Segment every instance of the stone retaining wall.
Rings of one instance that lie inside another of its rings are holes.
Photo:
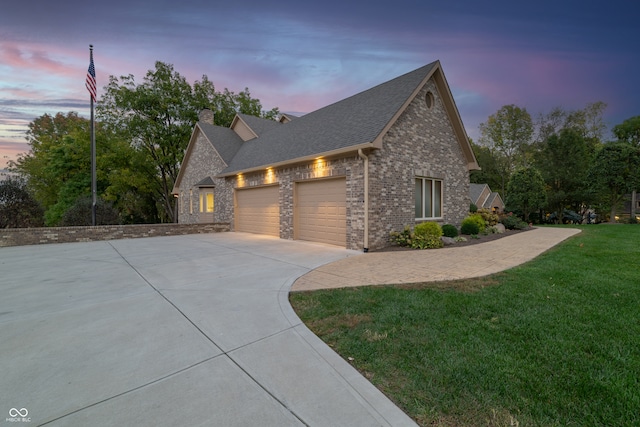
[[[56,243],[83,242],[146,237],[226,232],[230,230],[230,223],[186,224],[172,224],[146,224],[124,225],[109,225],[90,227],[52,227],[9,229],[0,229],[0,247]]]

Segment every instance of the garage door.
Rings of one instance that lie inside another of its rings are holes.
[[[346,247],[346,180],[342,178],[304,182],[296,184],[296,198],[295,223],[296,231],[295,235],[297,239],[327,243]]]
[[[279,237],[279,186],[269,186],[249,189],[237,189],[235,193],[235,230],[246,232],[271,235]]]

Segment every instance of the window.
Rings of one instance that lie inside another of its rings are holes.
[[[189,192],[189,213],[192,214],[193,214],[193,201],[192,203],[193,190],[190,189]]]
[[[416,219],[425,219],[438,218],[442,217],[442,194],[443,190],[442,181],[434,179],[418,177],[415,180],[415,215]]]
[[[425,99],[426,104],[428,109],[430,109],[433,107],[434,101],[434,96],[432,92],[428,91],[426,94]]]
[[[200,212],[210,213],[214,212],[214,198],[213,191],[200,191]]]

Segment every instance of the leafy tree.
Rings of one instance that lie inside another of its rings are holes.
[[[528,163],[527,155],[533,134],[533,123],[531,117],[526,109],[511,105],[505,105],[493,115],[489,116],[488,120],[480,125],[481,138],[480,143],[491,150],[498,161],[497,166],[501,176],[502,195],[506,194],[506,185],[512,172],[519,166],[524,166]]]
[[[539,171],[533,167],[525,167],[517,170],[512,174],[508,184],[508,197],[506,201],[507,205],[523,212],[525,222],[529,222],[529,215],[545,205],[546,202],[545,183]]]
[[[631,145],[626,143],[615,142],[606,144],[597,154],[588,173],[588,177],[593,189],[602,196],[606,206],[610,209],[610,222],[615,222],[616,209],[625,195],[635,189],[640,188],[640,148]]]
[[[91,196],[85,196],[77,199],[73,205],[64,212],[60,225],[65,226],[92,226],[92,208],[93,200]],[[120,224],[119,212],[108,202],[99,198],[96,204],[96,225],[101,225]]]
[[[11,166],[28,180],[28,185],[37,200],[41,203],[45,210],[57,203],[60,189],[73,174],[73,168],[68,168],[64,161],[55,159],[57,155],[67,155],[71,149],[70,138],[76,141],[85,141],[88,148],[89,141],[89,121],[82,118],[75,112],[70,112],[66,114],[58,113],[54,116],[46,114],[37,118],[29,124],[26,137],[30,147],[30,152],[21,155]],[[60,165],[63,170],[56,170]],[[81,150],[82,146],[74,149]],[[68,148],[62,149],[62,145]]]
[[[472,148],[478,163],[481,169],[472,171],[470,173],[470,182],[481,184],[488,184],[490,188],[495,189],[502,188],[502,175],[500,167],[502,161],[500,153],[493,151],[488,147],[477,144],[471,141]]]
[[[557,213],[557,217],[561,218],[565,208],[570,207],[579,211],[580,206],[589,201],[589,195],[587,181],[587,174],[592,157],[588,143],[578,131],[572,128],[563,128],[558,135],[552,134],[545,142],[537,158],[537,168],[540,170],[547,187],[547,194],[548,208]]]
[[[38,227],[43,225],[43,209],[32,196],[29,192],[24,181],[14,178],[10,178],[0,182],[0,228],[15,228]]]
[[[625,142],[636,146],[640,146],[640,116],[635,116],[625,120],[620,124],[614,126],[612,130],[614,134],[620,142]]]
[[[118,77],[111,76],[98,107],[98,115],[107,128],[129,142],[134,150],[142,154],[136,161],[160,209],[160,220],[172,222],[176,219],[175,200],[171,193],[187,145],[194,125],[198,119],[198,112],[206,107],[215,113],[216,124],[228,127],[237,112],[255,115],[273,116],[277,113],[277,109],[264,113],[259,100],[251,98],[248,88],[236,95],[226,89],[222,92],[216,92],[214,86],[205,75],[191,86],[171,65],[157,61],[154,70],[149,70],[141,83],[137,84],[133,75]]]

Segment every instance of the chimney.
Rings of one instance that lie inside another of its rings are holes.
[[[214,125],[214,113],[212,110],[208,109],[205,109],[201,110],[198,117],[199,121]]]

